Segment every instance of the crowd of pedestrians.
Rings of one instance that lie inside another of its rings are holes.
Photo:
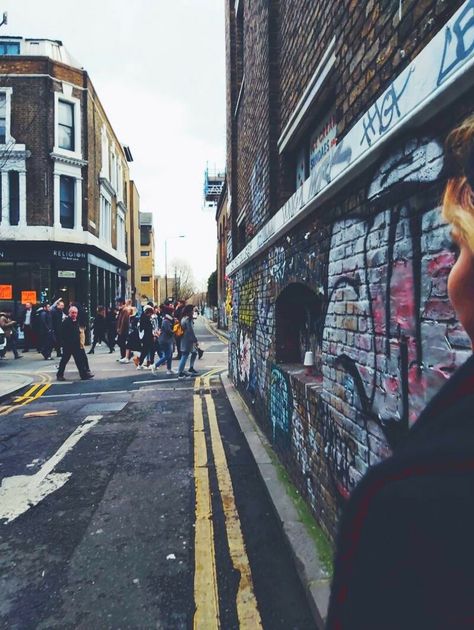
[[[194,332],[194,320],[197,310],[191,305],[185,305],[184,301],[179,300],[176,304],[168,302],[160,306],[149,303],[143,307],[142,312],[138,315],[130,299],[119,305],[116,324],[117,341],[120,351],[119,363],[133,363],[137,370],[148,369],[154,372],[162,366],[166,365],[166,373],[170,375],[177,374],[180,379],[198,374],[194,366],[197,357],[201,357],[203,352]],[[172,368],[173,354],[176,348],[176,358],[179,362],[177,372]],[[186,366],[189,357],[189,367]]]
[[[124,301],[118,301],[115,307],[98,306],[91,322],[92,341],[88,354],[94,354],[97,346],[107,345],[109,353],[113,353],[117,344],[120,354],[118,361],[123,364],[132,362],[138,370],[150,369],[153,373],[162,366],[166,366],[167,375],[177,374],[180,379],[197,374],[194,366],[197,357],[203,354],[194,331],[194,319],[197,315],[196,308],[179,299],[176,303],[169,301],[159,306],[149,302],[138,311],[130,299]],[[37,307],[27,301],[17,321],[13,319],[11,312],[0,312],[0,326],[8,342],[2,356],[11,351],[16,359],[23,358],[18,349],[18,331],[23,333],[23,354],[36,348],[45,361],[60,359],[57,375],[59,381],[65,380],[64,373],[68,361],[73,358],[82,379],[93,378],[85,349],[88,318],[85,309],[80,304],[72,303],[66,306],[61,298],[52,303],[45,302]],[[173,356],[175,349],[178,362],[177,370],[173,370]]]

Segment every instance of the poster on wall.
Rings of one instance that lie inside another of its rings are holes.
[[[310,140],[310,172],[314,169],[329,151],[332,147],[336,145],[337,141],[336,132],[337,134],[337,127],[334,115],[331,111],[321,122],[316,128],[312,134]]]
[[[37,303],[37,292],[35,291],[22,291],[21,294],[21,303],[23,304],[27,304],[25,303],[29,302],[33,304]]]
[[[13,299],[12,295],[13,297],[12,285],[8,285],[2,284],[0,286],[0,300],[11,300]]]

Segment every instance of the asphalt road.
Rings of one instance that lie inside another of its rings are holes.
[[[116,629],[123,628],[230,628],[307,629],[315,627],[289,552],[256,467],[222,387],[219,374],[227,368],[227,347],[198,320],[196,332],[206,351],[203,360],[196,362],[200,377],[180,381],[161,372],[136,371],[133,365],[121,365],[101,347],[90,360],[96,379],[81,382],[71,360],[65,383],[47,382],[54,377],[55,365],[26,362],[21,368],[34,370],[39,385],[0,407],[0,628]],[[55,415],[24,417],[34,412],[50,412]]]

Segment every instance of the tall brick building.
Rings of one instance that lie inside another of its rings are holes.
[[[70,56],[60,41],[2,37],[0,63],[0,169],[1,173],[0,268],[0,285],[4,287],[0,300],[0,307],[17,309],[25,299],[35,302],[63,297],[67,301],[79,301],[93,312],[98,304],[109,304],[131,292],[127,280],[127,234],[130,221],[128,208],[130,151],[117,138],[88,75]]]
[[[468,339],[458,322],[447,298],[446,279],[456,255],[440,215],[440,198],[447,177],[443,144],[447,134],[472,108],[474,92],[474,1],[438,0],[392,2],[308,0],[226,0],[227,113],[227,175],[230,221],[227,274],[232,295],[230,370],[235,384],[242,391],[322,527],[333,538],[340,506],[368,467],[387,455],[402,438],[430,398],[470,352]],[[306,376],[302,364],[307,351],[313,352],[314,375]]]

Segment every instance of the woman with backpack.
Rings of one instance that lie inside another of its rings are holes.
[[[197,372],[194,368],[194,364],[198,353],[199,344],[194,332],[194,328],[193,313],[194,309],[193,305],[186,305],[183,310],[183,316],[180,324],[183,332],[181,338],[181,358],[179,363],[178,372],[179,379],[190,375],[197,374]],[[189,370],[185,371],[186,362],[190,355],[190,365]]]
[[[167,311],[162,321],[161,330],[159,337],[159,347],[161,354],[161,358],[153,365],[152,363],[152,371],[154,372],[157,368],[166,363],[167,367],[167,374],[171,375],[176,373],[172,370],[172,359],[174,343],[174,334],[173,330],[174,318],[170,312]]]

